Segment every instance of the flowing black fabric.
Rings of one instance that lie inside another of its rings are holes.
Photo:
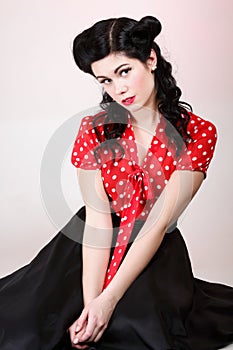
[[[212,350],[219,349],[233,342],[233,288],[225,285],[203,281],[193,277],[190,261],[186,246],[178,227],[171,232],[166,233],[162,243],[149,264],[132,284],[117,305],[111,318],[108,327],[99,342],[90,344],[90,349],[103,350]],[[85,207],[82,207],[69,221],[66,225],[36,256],[31,262],[7,276],[0,279],[0,350],[72,350],[68,328],[79,316],[83,308],[83,299],[81,283],[82,267],[82,239],[85,223]],[[112,212],[112,218],[114,229],[114,239],[116,239],[120,218]],[[137,220],[133,230],[135,237],[143,225],[143,221]],[[127,246],[126,254],[132,243]]]

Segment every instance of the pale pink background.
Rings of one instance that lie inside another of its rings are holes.
[[[69,118],[78,112],[98,104],[100,97],[100,90],[91,78],[78,70],[73,61],[70,49],[72,41],[75,35],[98,20],[113,17],[125,16],[139,19],[145,15],[156,15],[163,23],[163,30],[158,41],[166,58],[173,63],[175,76],[183,92],[183,99],[192,104],[195,113],[213,122],[217,127],[219,136],[216,151],[208,172],[207,178],[196,196],[179,221],[179,227],[188,245],[195,275],[208,280],[217,281],[233,285],[232,185],[233,172],[232,163],[232,113],[233,49],[232,45],[233,19],[233,2],[229,0],[214,1],[210,0],[175,0],[119,1],[115,2],[103,1],[86,1],[81,5],[80,1],[31,0],[2,0],[0,4],[0,21],[1,63],[0,67],[1,121],[0,137],[1,149],[1,191],[0,204],[1,216],[0,275],[3,276],[28,263],[51,238],[58,232],[58,228],[50,219],[45,209],[41,198],[39,174],[42,156],[48,142],[56,129]],[[68,152],[62,168],[62,182],[65,196],[69,205],[75,213],[82,204],[74,168],[71,164]]]

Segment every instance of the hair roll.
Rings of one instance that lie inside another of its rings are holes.
[[[73,53],[74,59],[77,65],[81,70],[94,76],[91,66],[93,62],[100,60],[109,55],[120,52],[125,54],[127,57],[137,59],[145,65],[153,48],[157,57],[157,68],[154,73],[156,92],[156,101],[158,104],[158,109],[168,122],[165,132],[168,134],[170,142],[175,144],[176,148],[176,154],[178,157],[184,142],[187,144],[191,138],[187,132],[187,125],[190,119],[188,109],[192,110],[192,108],[188,103],[180,101],[181,93],[181,89],[177,86],[176,81],[172,74],[172,66],[162,55],[159,46],[154,40],[159,34],[162,28],[160,21],[156,17],[150,16],[145,16],[138,21],[127,17],[113,18],[102,20],[98,22],[75,37],[73,44]],[[109,140],[114,139],[117,143],[117,138],[122,135],[126,126],[129,111],[114,101],[111,96],[104,92],[102,101],[100,103],[101,108],[105,111],[104,132],[105,139]],[[98,122],[98,118],[96,118],[96,126]]]

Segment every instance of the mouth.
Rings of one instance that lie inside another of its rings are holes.
[[[127,99],[122,100],[122,104],[127,105],[129,105],[133,103],[135,99],[136,96],[132,96],[134,97],[125,98]]]

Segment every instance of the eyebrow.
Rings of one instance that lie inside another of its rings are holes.
[[[129,64],[130,63],[125,63],[123,64],[122,64],[119,66],[114,70],[114,74],[116,74],[121,67]],[[106,78],[106,76],[96,76],[96,79],[101,78]]]

